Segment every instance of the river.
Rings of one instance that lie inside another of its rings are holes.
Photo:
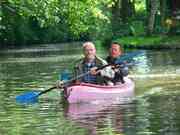
[[[20,104],[16,102],[15,97],[25,92],[35,90],[39,91],[47,89],[53,86],[58,79],[60,74],[66,69],[71,70],[74,64],[73,60],[76,60],[82,56],[81,48],[79,43],[67,44],[37,45],[16,48],[12,48],[0,50],[0,126],[0,134],[5,135],[87,135],[180,135],[180,59],[180,50],[144,50],[144,55],[133,59],[140,63],[138,63],[130,68],[130,76],[135,82],[136,86],[135,91],[135,96],[130,101],[126,102],[108,105],[97,104],[93,105],[69,105],[63,103],[60,95],[60,91],[56,90],[47,93],[39,97],[39,102],[32,104]],[[108,52],[104,47],[97,47],[98,56],[105,57]],[[126,50],[126,52],[136,51],[138,50]]]

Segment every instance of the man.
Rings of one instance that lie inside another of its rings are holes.
[[[109,52],[109,56],[106,59],[108,63],[113,65],[121,56],[123,53],[122,49],[119,43],[115,42],[114,41],[111,45]],[[113,83],[116,84],[119,82],[124,83],[126,82],[124,81],[123,77],[128,75],[128,67],[127,67],[125,62],[123,62],[118,66],[114,67],[115,75],[113,79],[112,80]]]
[[[78,61],[76,65],[74,70],[75,76],[76,76],[89,72],[91,73],[85,75],[76,81],[77,82],[81,82],[97,84],[103,84],[107,83],[110,84],[110,83],[107,78],[111,78],[114,77],[114,71],[110,68],[112,67],[107,67],[101,70],[97,70],[97,68],[99,68],[105,65],[107,65],[107,62],[104,60],[96,56],[96,50],[95,45],[91,42],[85,42],[83,45],[83,51],[84,57],[79,60]]]
[[[115,64],[115,62],[117,59],[118,58],[123,54],[123,52],[121,46],[120,47],[119,43],[115,42],[113,42],[110,47],[109,51],[109,55],[106,59],[108,63]]]

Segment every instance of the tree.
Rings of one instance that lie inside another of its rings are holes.
[[[155,21],[156,17],[155,19],[158,10],[159,4],[159,0],[148,0],[148,4],[150,11],[149,9],[148,15],[149,13],[148,18],[147,31],[147,35],[151,35],[154,31]]]
[[[0,26],[1,32],[0,30],[1,39],[4,43],[8,43],[15,44],[24,40],[24,42],[36,40],[39,42],[43,39],[52,38],[50,39],[58,38],[60,42],[63,36],[64,35],[58,37],[58,35],[54,35],[55,37],[45,36],[49,31],[53,31],[52,28],[58,33],[65,34],[68,39],[72,39],[74,40],[79,39],[82,35],[93,34],[97,37],[99,34],[103,33],[107,27],[110,23],[108,11],[108,6],[110,6],[113,0],[106,0],[108,1],[100,0],[81,0],[83,1],[77,0],[45,0],[47,1],[41,0],[3,0],[1,5],[2,5],[0,14],[0,18],[1,22]],[[27,38],[32,36],[33,40],[30,40]],[[37,29],[34,29],[34,25],[35,25]],[[11,12],[11,11],[13,11],[13,16]],[[53,36],[53,32],[51,35]],[[23,30],[22,28],[23,25]]]
[[[167,3],[166,5],[166,0],[160,0],[160,8],[161,22],[161,26],[164,27],[165,27],[165,22],[166,14],[167,6],[166,8]]]

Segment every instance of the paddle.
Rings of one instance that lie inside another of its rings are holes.
[[[120,64],[124,62],[125,61],[130,63],[134,57],[142,55],[144,55],[144,51],[136,51],[134,52],[126,53],[122,55],[118,58],[117,59],[115,62],[115,64]]]
[[[16,97],[16,101],[20,103],[30,103],[37,102],[39,96],[48,92],[58,87],[54,86],[46,90],[39,92],[35,91],[27,92]],[[119,65],[122,64],[123,61],[131,59],[136,56],[141,54],[142,52],[137,51],[137,52],[128,53],[122,56],[116,60],[115,65]],[[64,82],[64,85],[80,78],[90,73],[90,71],[89,71],[85,73],[75,77],[71,79]],[[105,65],[101,67],[98,68],[97,71],[109,66],[113,64],[108,64],[106,65]]]
[[[54,86],[46,90],[40,92],[34,91],[26,92],[20,95],[16,96],[16,102],[21,103],[33,103],[37,102],[39,96],[48,92],[58,87]],[[64,85],[78,79],[79,78],[80,78],[90,73],[88,72],[85,73],[80,75],[64,82]]]
[[[46,90],[40,92],[34,91],[26,92],[20,95],[16,96],[16,102],[21,103],[33,103],[37,102],[39,96],[48,92],[58,87],[56,86],[54,86]],[[69,80],[63,82],[63,85],[67,85],[66,84],[78,79],[90,73],[90,71],[87,71],[89,72],[84,73]],[[105,65],[97,69],[97,71],[102,69],[110,65],[111,64],[106,64],[108,65]]]

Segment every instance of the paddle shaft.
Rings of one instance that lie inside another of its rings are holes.
[[[85,73],[71,79],[63,83],[65,84],[73,81],[86,75],[90,73],[89,71]],[[46,90],[40,92],[38,95],[39,96],[48,92],[58,87],[54,86]]]
[[[39,96],[52,90],[58,87],[54,86],[50,88],[39,93],[38,96]]]

